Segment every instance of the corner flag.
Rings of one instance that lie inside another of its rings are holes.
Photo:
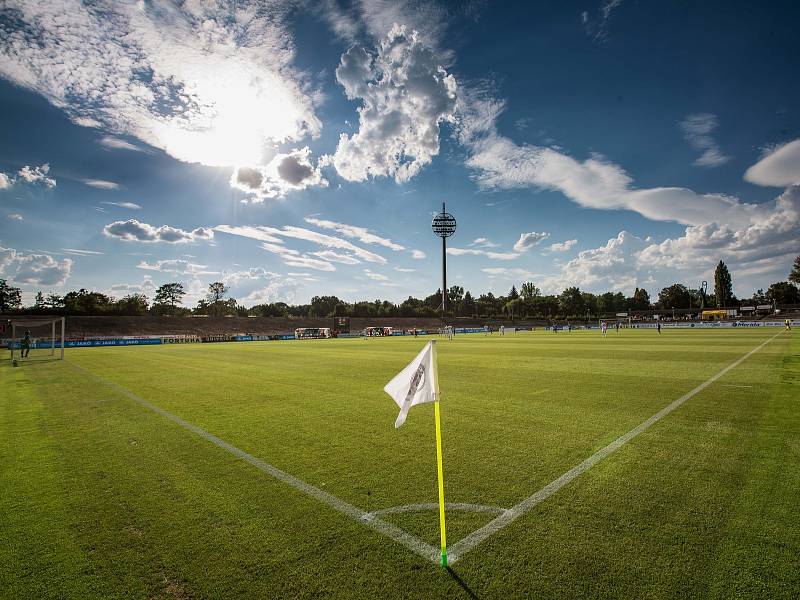
[[[438,387],[433,342],[429,342],[411,363],[407,366],[384,387],[384,391],[388,393],[399,407],[400,411],[394,426],[398,429],[405,421],[411,407],[415,405],[430,402],[438,401]]]
[[[400,408],[400,412],[395,423],[395,428],[399,428],[405,421],[411,407],[415,405],[434,401],[435,413],[437,457],[439,503],[440,515],[441,565],[447,568],[444,489],[443,480],[442,449],[439,402],[440,396],[438,381],[438,371],[435,340],[429,342],[411,363],[410,363],[384,387],[384,391],[388,393]]]

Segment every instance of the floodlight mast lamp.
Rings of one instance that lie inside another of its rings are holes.
[[[451,214],[447,213],[444,201],[442,207],[442,212],[434,216],[432,223],[433,232],[442,239],[442,318],[445,319],[447,304],[446,262],[446,239],[454,234],[456,230],[456,220]]]

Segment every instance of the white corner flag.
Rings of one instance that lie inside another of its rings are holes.
[[[388,393],[401,409],[394,426],[398,429],[405,421],[410,408],[415,405],[433,401],[435,418],[440,524],[441,552],[441,566],[447,568],[444,486],[443,476],[442,445],[440,413],[440,394],[439,390],[436,349],[436,341],[432,340],[427,344],[411,363],[410,363],[384,387],[384,391]]]
[[[394,426],[398,429],[405,421],[411,407],[418,404],[437,401],[438,386],[433,342],[428,342],[421,352],[397,375],[384,387],[384,391],[389,394],[400,408],[400,412]]]

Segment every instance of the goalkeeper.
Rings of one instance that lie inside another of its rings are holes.
[[[21,341],[21,354],[22,358],[26,358],[29,354],[31,344],[31,340],[30,331],[26,330],[24,335]]]

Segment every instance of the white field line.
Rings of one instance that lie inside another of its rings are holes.
[[[426,559],[436,563],[440,561],[440,550],[426,543],[409,533],[380,519],[373,514],[364,511],[251,455],[216,436],[138,396],[130,391],[72,362],[67,362],[73,367],[144,407],[172,421],[183,428],[192,432],[209,441],[230,453],[248,462],[265,473],[291,486],[302,493],[315,499],[358,522],[397,542]]]
[[[416,503],[406,505],[391,507],[374,511],[370,514],[377,516],[409,512],[424,511],[439,511],[439,503]],[[506,509],[495,506],[489,506],[464,503],[455,503],[445,502],[445,510],[454,510],[474,512],[503,513]]]
[[[471,533],[447,549],[449,564],[454,563],[481,542],[510,524],[579,476],[647,429],[740,364],[774,339],[783,332],[779,332],[726,367],[649,418],[633,429],[618,438],[532,495],[506,511],[482,527]]]

